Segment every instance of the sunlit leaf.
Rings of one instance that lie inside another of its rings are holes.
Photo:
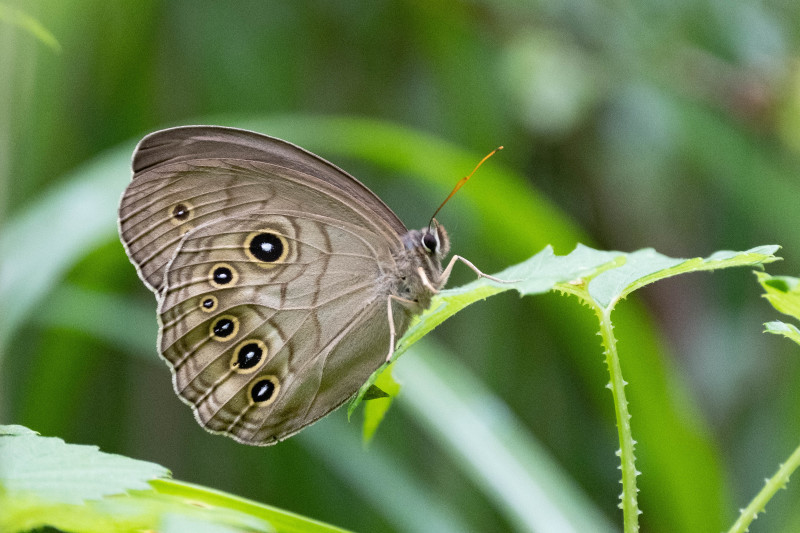
[[[706,258],[683,259],[667,257],[651,249],[645,249],[630,253],[624,254],[625,262],[618,268],[610,269],[591,280],[588,286],[589,294],[596,303],[604,308],[613,307],[617,302],[636,290],[656,281],[684,273],[713,270],[737,266],[753,266],[780,260],[773,255],[780,247],[776,245],[755,247],[743,252],[719,251]]]
[[[772,321],[764,324],[766,332],[774,334],[782,335],[794,341],[795,343],[800,344],[800,329],[793,325],[780,321]]]
[[[0,532],[26,531],[45,526],[84,533],[105,533],[111,531],[139,532],[145,530],[222,533],[248,531],[288,533],[301,532],[340,533],[344,530],[282,510],[218,491],[169,479],[169,471],[156,464],[101,452],[94,446],[67,444],[61,439],[41,436],[23,426],[0,426],[0,522]]]
[[[800,320],[800,278],[785,276],[772,276],[763,272],[756,272],[757,278],[765,291],[764,297],[780,312],[792,316],[796,319]]]
[[[242,530],[238,528],[223,524],[219,524],[179,514],[167,514],[161,522],[160,533],[240,533]]]
[[[185,482],[168,479],[160,479],[152,482],[154,489],[160,497],[167,497],[189,503],[193,506],[210,510],[212,514],[221,510],[237,513],[250,519],[265,522],[278,533],[308,532],[325,533],[344,533],[346,530],[287,511],[213,489]]]
[[[22,426],[5,426],[0,434],[0,485],[9,495],[17,492],[30,493],[46,501],[75,504],[113,494],[118,494],[135,489],[149,489],[148,480],[170,475],[168,470],[156,464],[101,452],[94,446],[67,444],[62,440],[54,437],[42,437]]]

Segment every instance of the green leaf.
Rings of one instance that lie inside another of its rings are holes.
[[[67,444],[63,440],[53,437],[42,437],[29,429],[18,426],[5,427],[0,434],[0,485],[7,494],[24,493],[34,495],[44,501],[76,504],[114,494],[119,494],[136,489],[149,489],[148,480],[171,475],[168,470],[156,464],[102,452],[95,446]]]
[[[400,384],[396,382],[392,375],[392,364],[387,369],[378,376],[372,387],[376,387],[385,392],[385,396],[381,398],[372,399],[365,404],[364,417],[364,422],[362,430],[363,440],[365,443],[369,443],[377,430],[380,423],[383,419],[393,400],[400,391]],[[368,388],[362,401],[368,399],[369,390]]]
[[[161,522],[160,533],[238,533],[243,530],[232,526],[204,521],[195,517],[178,514],[167,514]]]
[[[9,436],[34,435],[38,433],[26,427],[19,425],[5,425],[0,427],[0,437]]]
[[[414,320],[407,331],[396,344],[393,361],[425,335],[454,314],[475,302],[505,291],[515,289],[522,295],[538,294],[547,292],[560,282],[567,282],[583,277],[589,278],[614,265],[621,254],[613,252],[602,252],[580,245],[573,252],[566,256],[556,256],[550,246],[523,262],[492,275],[492,277],[506,281],[502,283],[483,277],[461,287],[442,291],[432,299],[430,308]],[[352,414],[361,402],[365,394],[387,367],[385,363],[368,379],[348,407],[348,416]],[[365,425],[376,426],[377,422],[367,416]],[[385,410],[374,409],[372,414],[382,417]]]
[[[207,522],[216,522],[223,525],[237,525],[231,519],[236,517],[240,525],[245,518],[253,524],[262,524],[260,531],[267,525],[267,530],[273,529],[279,533],[311,532],[324,533],[346,533],[346,530],[274,507],[209,488],[171,479],[157,479],[150,484],[160,498],[176,499],[200,509],[205,509],[210,512],[205,518]],[[229,521],[216,520],[214,516],[224,511],[229,514]]]
[[[37,20],[33,17],[22,11],[0,2],[0,22],[2,22],[17,26],[25,30],[56,52],[61,52],[61,46],[53,34],[49,31]]]
[[[756,272],[757,278],[765,291],[764,297],[780,312],[792,316],[800,321],[800,278],[784,276],[772,276],[763,272]]]
[[[223,533],[241,531],[278,532],[283,533],[306,532],[340,533],[344,530],[279,509],[214,490],[170,479],[168,470],[156,464],[101,452],[93,446],[67,444],[61,439],[41,436],[23,426],[0,426],[0,510],[0,532],[26,531],[48,525],[66,531],[93,533],[152,530],[176,532],[196,532]]]
[[[773,255],[779,248],[776,244],[753,248],[743,252],[719,251],[706,258],[681,259],[667,257],[651,249],[645,249],[630,253],[624,254],[625,262],[619,268],[611,269],[599,275],[589,283],[588,292],[591,299],[604,309],[613,308],[616,303],[634,291],[656,281],[684,273],[712,270],[736,266],[753,266],[780,260]]]
[[[366,392],[364,396],[363,401],[375,400],[377,399],[386,398],[390,396],[387,392],[383,390],[377,385],[372,385]]]
[[[765,326],[765,332],[775,334],[782,335],[792,340],[798,344],[800,344],[800,329],[793,325],[780,321],[772,321],[764,324]]]
[[[0,531],[21,531],[49,525],[72,531],[99,531],[116,529],[113,518],[95,512],[88,506],[82,504],[88,501],[97,501],[109,496],[123,494],[136,489],[150,489],[149,480],[170,475],[167,470],[155,464],[101,452],[94,446],[66,444],[62,439],[41,436],[23,426],[2,426],[0,430],[0,509]]]
[[[800,320],[800,278],[785,276],[772,276],[763,272],[756,272],[757,279],[765,291],[764,297],[779,311]],[[791,324],[780,321],[765,322],[765,332],[782,335],[800,344],[800,329]]]
[[[464,286],[443,291],[434,297],[430,308],[416,319],[396,345],[393,361],[412,345],[447,319],[474,302],[511,289],[517,290],[521,296],[545,293],[554,288],[575,294],[604,308],[610,309],[620,300],[635,290],[658,280],[684,273],[724,268],[734,266],[752,266],[779,260],[773,255],[780,247],[775,245],[757,247],[743,252],[719,251],[706,258],[681,259],[667,257],[650,248],[633,252],[601,251],[579,244],[567,256],[557,256],[549,246],[524,262],[510,267],[491,276],[506,281],[502,283],[482,277]],[[365,435],[372,435],[392,401],[389,397],[380,409],[376,407],[365,414]],[[348,416],[352,415],[369,389],[388,366],[384,364],[368,379],[348,407]]]

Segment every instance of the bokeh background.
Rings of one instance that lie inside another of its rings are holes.
[[[127,162],[138,138],[155,129],[179,124],[210,123],[248,127],[296,142],[343,166],[380,194],[410,227],[421,227],[455,182],[495,145],[506,145],[441,213],[455,250],[489,273],[526,258],[550,243],[563,255],[580,242],[604,249],[633,250],[649,246],[671,256],[706,256],[714,251],[780,243],[784,260],[767,268],[772,273],[798,275],[800,264],[800,3],[788,0],[745,2],[706,0],[608,2],[597,0],[419,2],[383,0],[364,2],[1,0],[0,13],[0,423],[24,424],[39,432],[165,465],[177,476],[359,531],[557,531],[564,515],[588,532],[621,529],[616,432],[601,350],[590,311],[559,295],[520,299],[509,292],[468,308],[400,359],[396,373],[407,385],[368,450],[361,446],[358,418],[349,424],[341,411],[276,447],[250,448],[204,432],[171,390],[169,373],[156,354],[155,300],[138,279],[115,234],[116,203],[130,176]],[[762,298],[752,273],[742,269],[684,276],[650,286],[619,306],[616,329],[638,447],[643,532],[721,531],[800,442],[800,352],[789,341],[762,334],[762,323],[778,316]],[[800,489],[795,482],[776,496],[751,532],[800,531]],[[472,279],[467,269],[456,269],[455,284]]]

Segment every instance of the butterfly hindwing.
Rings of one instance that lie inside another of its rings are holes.
[[[200,423],[212,431],[225,433],[250,444],[267,444],[292,434],[345,402],[384,360],[390,343],[385,299],[378,289],[384,266],[392,265],[392,254],[381,237],[368,229],[318,215],[293,211],[283,211],[266,215],[252,213],[246,217],[233,217],[200,226],[186,234],[167,268],[160,308],[160,351],[173,369],[175,390],[193,408]],[[404,329],[405,314],[400,313],[397,326]]]

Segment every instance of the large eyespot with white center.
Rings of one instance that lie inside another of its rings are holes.
[[[173,225],[180,225],[190,220],[194,217],[194,207],[188,202],[180,202],[173,205],[168,208],[168,212],[170,221]]]
[[[218,263],[213,265],[209,272],[209,280],[212,286],[219,288],[225,288],[235,286],[238,281],[238,271],[228,263]]]
[[[269,375],[259,376],[250,386],[248,392],[248,398],[251,404],[261,407],[269,405],[274,402],[277,397],[280,387],[280,383],[276,376]]]
[[[218,306],[218,300],[215,296],[211,295],[207,295],[201,298],[200,309],[206,313],[210,313],[216,310]]]
[[[245,240],[244,245],[245,252],[248,258],[253,261],[259,266],[263,268],[271,268],[285,260],[288,254],[289,250],[288,242],[284,236],[273,230],[269,229],[263,229],[256,232],[250,233]]]
[[[222,315],[212,321],[209,328],[209,333],[212,339],[222,342],[231,340],[235,337],[239,329],[239,319],[232,315]]]
[[[425,232],[422,237],[421,242],[422,245],[427,252],[431,254],[435,253],[439,247],[439,242],[438,235],[430,232]]]
[[[258,339],[247,339],[238,344],[234,350],[230,364],[232,370],[243,374],[255,372],[266,358],[268,352],[266,344],[262,341]]]

